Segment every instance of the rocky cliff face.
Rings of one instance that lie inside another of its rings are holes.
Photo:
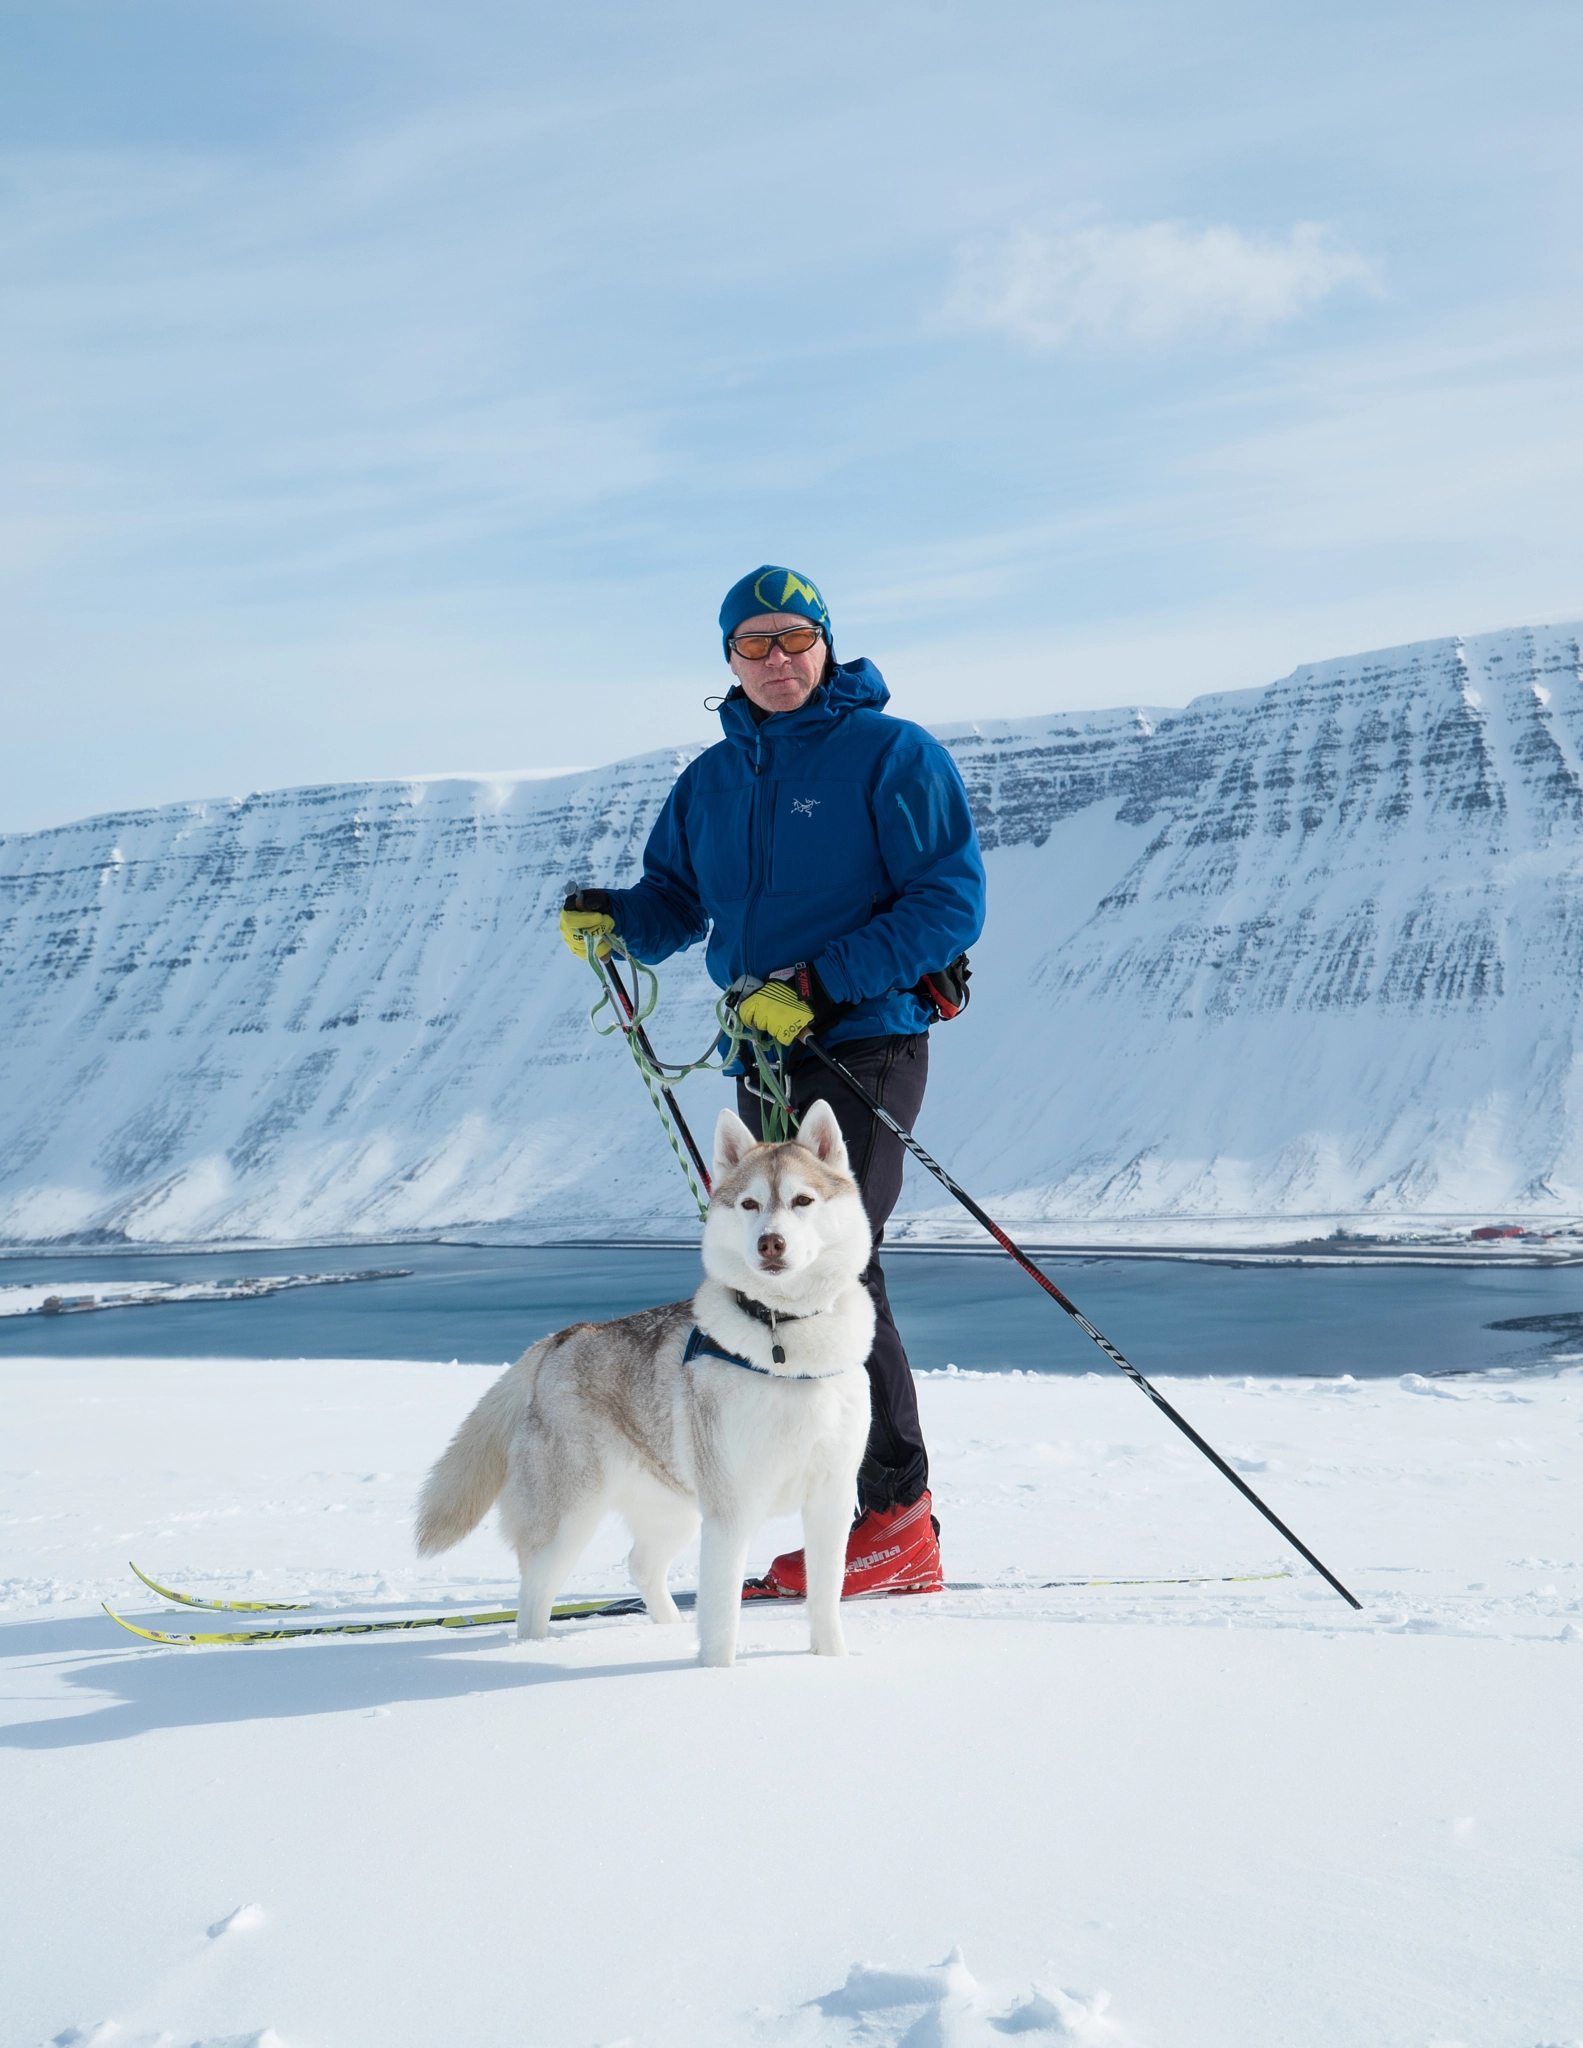
[[[973,798],[991,869],[991,912],[967,1017],[937,1034],[925,1136],[970,1182],[1026,1224],[1202,1217],[1560,1211],[1583,1205],[1576,1018],[1583,925],[1583,684],[1576,627],[1431,642],[1302,669],[1267,689],[1199,699],[1185,710],[1056,717],[943,729]],[[685,755],[667,754],[555,781],[438,781],[300,790],[116,816],[0,841],[0,1235],[13,1242],[98,1232],[140,1239],[378,1234],[511,1223],[536,1236],[687,1223],[690,1202],[634,1073],[586,1024],[593,981],[554,941],[554,914],[569,879],[632,880],[648,827]],[[665,967],[662,1046],[697,1055],[709,1040],[713,1001],[695,952]],[[707,1127],[725,1090],[694,1080],[685,1099]],[[938,1207],[928,1182],[907,1197],[920,1213]]]

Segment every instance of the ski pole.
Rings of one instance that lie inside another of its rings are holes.
[[[885,1110],[881,1103],[839,1062],[806,1033],[799,1042],[829,1068],[1023,1269],[1073,1320],[1096,1345],[1206,1457],[1353,1609],[1361,1611],[1361,1604],[1174,1407],[1154,1387],[927,1152],[913,1135]]]
[[[601,963],[603,971],[609,978],[628,1020],[628,1027],[652,1065],[658,1073],[659,1063],[642,1024],[637,1021],[635,1003],[628,995],[612,955]],[[660,1080],[660,1090],[697,1170],[706,1194],[712,1194],[710,1174],[672,1090]]]

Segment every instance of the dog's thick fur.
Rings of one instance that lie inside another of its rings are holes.
[[[833,1112],[816,1102],[789,1144],[759,1144],[732,1111],[722,1111],[715,1133],[714,1189],[702,1246],[706,1277],[693,1299],[599,1324],[577,1324],[533,1345],[480,1400],[428,1477],[418,1506],[417,1549],[423,1556],[444,1550],[468,1535],[499,1497],[503,1528],[522,1565],[518,1636],[544,1638],[553,1601],[605,1511],[619,1508],[633,1532],[630,1576],[656,1623],[680,1619],[665,1582],[669,1564],[700,1529],[699,1658],[706,1666],[733,1664],[749,1543],[764,1518],[800,1508],[804,1527],[812,1650],[844,1655],[839,1608],[856,1476],[868,1433],[870,1404],[864,1363],[873,1337],[874,1308],[858,1277],[870,1258],[870,1228]],[[707,1356],[681,1361],[694,1322],[719,1346],[763,1369],[759,1373]],[[737,1291],[792,1319],[772,1330],[737,1306]]]

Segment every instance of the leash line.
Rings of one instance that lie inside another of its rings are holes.
[[[613,986],[620,1004],[627,1016],[632,1036],[649,1064],[656,1072],[660,1071],[660,1064],[642,1023],[638,1018],[634,998],[628,996],[624,983],[612,960],[604,963],[604,970]],[[712,1194],[712,1182],[708,1168],[671,1088],[662,1082],[659,1089],[696,1169],[705,1194]],[[634,995],[638,989],[634,977]]]
[[[673,1084],[698,1071],[722,1072],[742,1058],[750,1057],[756,1076],[746,1084],[759,1100],[763,1135],[768,1142],[785,1142],[797,1121],[778,1068],[778,1057],[757,1034],[744,1027],[724,996],[716,1003],[717,1039],[702,1059],[668,1063],[658,1057],[643,1025],[658,1003],[658,977],[612,933],[587,936],[583,954],[599,981],[602,993],[589,1014],[591,1025],[601,1037],[621,1032],[703,1218],[707,1216],[711,1175],[673,1092]],[[626,959],[632,970],[632,994],[613,962],[616,954]],[[601,1025],[600,1013],[610,1009],[614,1022]]]

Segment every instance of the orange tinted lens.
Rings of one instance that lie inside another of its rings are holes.
[[[766,658],[772,647],[777,644],[789,655],[796,655],[809,650],[821,637],[820,629],[814,627],[785,630],[775,635],[736,635],[732,642],[733,650],[747,660],[756,661]]]

